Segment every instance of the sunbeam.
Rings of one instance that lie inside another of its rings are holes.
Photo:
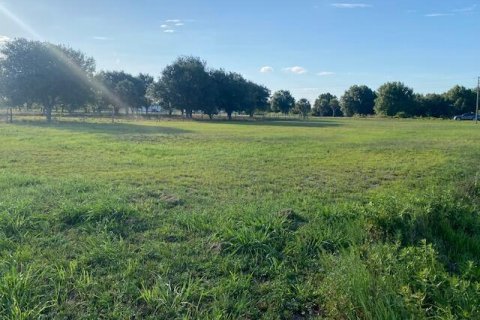
[[[66,56],[63,52],[53,45],[47,45],[52,54],[69,67],[73,74],[81,80],[81,81],[90,85],[95,89],[103,93],[107,99],[119,107],[126,108],[130,107],[119,98],[108,88],[102,83],[89,76]],[[35,40],[45,42],[44,38],[29,25],[10,10],[0,3],[0,13],[12,21]]]

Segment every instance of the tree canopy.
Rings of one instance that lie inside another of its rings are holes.
[[[95,61],[81,52],[62,46],[43,42],[18,39],[6,43],[0,50],[0,85],[1,95],[7,99],[10,104],[15,106],[24,105],[38,104],[43,106],[45,115],[48,121],[51,121],[53,106],[60,104],[66,105],[72,109],[85,104],[93,99],[92,80],[95,70]]]
[[[336,96],[335,96],[330,93],[326,93],[320,95],[315,101],[314,106],[312,111],[313,115],[318,116],[332,117],[339,116],[343,116],[340,108],[340,104]]]
[[[287,114],[294,108],[295,104],[295,100],[289,91],[285,90],[281,90],[274,93],[271,99],[271,110],[274,112],[280,112],[286,114]]]
[[[375,112],[380,115],[394,116],[400,113],[403,113],[407,115],[413,115],[415,108],[415,97],[412,89],[406,86],[400,82],[390,82],[383,85],[378,89],[377,93],[377,97],[375,100]]]
[[[151,76],[147,74],[132,75],[123,71],[103,71],[96,73],[94,59],[77,50],[65,46],[23,39],[7,41],[0,47],[0,106],[36,108],[40,108],[49,122],[52,117],[52,109],[65,109],[71,112],[81,108],[98,112],[112,110],[116,113],[143,110],[147,113],[153,103],[172,114],[175,108],[191,119],[194,112],[200,112],[212,118],[218,113],[224,112],[230,120],[235,113],[252,116],[257,112],[269,111],[287,114],[291,112],[306,115],[310,113],[315,116],[344,116],[362,115],[450,117],[454,115],[474,111],[476,102],[476,90],[457,85],[442,94],[431,93],[425,94],[415,93],[413,89],[400,82],[391,82],[383,84],[376,92],[364,85],[355,85],[346,90],[340,100],[331,93],[320,94],[312,107],[306,99],[301,99],[297,102],[288,90],[278,90],[270,97],[270,90],[266,87],[246,79],[239,73],[218,69],[208,68],[206,62],[197,57],[187,56],[180,57],[165,67],[157,81]]]
[[[356,114],[361,115],[370,115],[374,114],[374,107],[376,95],[375,92],[368,87],[364,85],[358,86],[359,85],[354,85],[347,90],[341,98],[341,102],[340,103],[342,112],[346,116],[352,116]]]
[[[304,118],[306,118],[311,111],[311,105],[309,101],[307,99],[303,98],[302,97],[295,105],[295,112],[299,114]]]

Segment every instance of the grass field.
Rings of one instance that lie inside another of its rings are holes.
[[[0,319],[280,319],[480,319],[480,128],[470,123],[436,120],[334,119],[328,120],[249,122],[156,121],[111,123],[92,120],[85,122],[63,121],[49,125],[39,120],[0,124]]]

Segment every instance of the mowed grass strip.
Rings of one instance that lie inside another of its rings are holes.
[[[114,124],[100,120],[77,121],[65,120],[50,124],[30,119],[0,126],[0,319],[77,319],[186,319],[279,319],[326,318],[337,319],[480,319],[480,219],[479,215],[480,129],[471,123],[436,120],[352,119],[317,119],[305,121],[123,121]]]

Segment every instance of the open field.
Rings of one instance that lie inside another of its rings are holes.
[[[294,319],[313,318],[346,319],[480,319],[480,182],[480,128],[469,122],[433,120],[350,119],[253,122],[154,121],[111,123],[90,119],[86,122],[63,121],[49,125],[37,120],[0,125],[0,319],[130,319],[236,319]]]

